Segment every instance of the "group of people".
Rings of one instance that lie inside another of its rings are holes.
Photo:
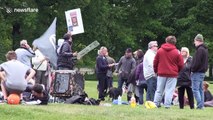
[[[194,40],[194,44],[196,48],[195,52],[193,57],[191,56],[188,48],[183,46],[180,51],[176,47],[177,40],[175,36],[170,36],[166,37],[165,42],[159,49],[157,41],[150,41],[148,44],[148,49],[145,53],[140,49],[133,53],[131,48],[126,48],[125,55],[121,57],[118,63],[108,63],[107,60],[106,53],[108,53],[106,47],[101,47],[100,53],[96,59],[96,69],[97,77],[98,81],[99,99],[104,100],[105,94],[108,88],[107,83],[108,79],[107,74],[111,68],[115,67],[115,70],[118,74],[118,89],[127,90],[127,100],[129,101],[132,95],[135,95],[136,100],[139,104],[143,104],[143,94],[146,89],[146,101],[150,101],[154,102],[157,107],[161,107],[163,102],[165,108],[169,109],[171,107],[173,98],[173,93],[177,87],[178,95],[179,106],[182,110],[184,107],[184,94],[186,89],[188,96],[189,105],[191,109],[195,109],[194,102],[194,97],[197,102],[197,109],[204,109],[204,97],[203,82],[205,77],[205,73],[208,68],[208,50],[204,43],[204,39],[201,34],[197,34]]]
[[[45,57],[39,50],[36,46],[33,46],[33,50],[27,42],[27,40],[23,40],[21,41],[20,42],[20,47],[14,51],[9,51],[6,55],[7,62],[2,63],[0,66],[0,73],[1,89],[4,97],[4,101],[7,102],[7,99],[10,94],[18,94],[20,97],[22,102],[24,101],[24,97],[25,97],[24,93],[29,91],[32,95],[31,100],[37,100],[35,99],[41,100],[40,104],[47,104],[49,99],[49,92],[51,85],[50,72],[51,67],[50,66],[48,58]],[[63,37],[63,40],[57,51],[58,56],[57,65],[57,69],[62,70],[72,70],[74,65],[72,61],[72,58],[77,55],[77,52],[72,52],[72,37],[70,33],[66,33]]]
[[[37,65],[40,58],[37,58],[35,53],[28,44],[26,40],[22,40],[20,43],[20,48],[19,48],[14,51],[9,51],[6,55],[7,62],[2,63],[0,66],[0,71],[1,89],[3,94],[4,100],[4,102],[7,102],[7,99],[10,94],[16,94],[21,97],[21,101],[20,103],[24,102],[23,97],[25,95],[21,94],[26,90],[32,93],[31,101],[35,101],[40,100],[39,104],[47,104],[48,102],[48,95],[45,90],[45,88],[42,84],[38,84],[40,83],[40,76],[42,76],[42,68],[38,69],[41,65]],[[31,58],[34,57],[32,62],[36,65],[33,67],[37,67],[36,71],[32,68],[31,63]],[[37,70],[37,74],[36,81],[32,80],[36,73]],[[44,59],[39,62],[43,63]]]
[[[208,68],[208,50],[204,43],[204,37],[199,33],[194,39],[194,44],[196,49],[193,57],[191,56],[188,47],[182,47],[180,52],[176,47],[177,40],[175,36],[168,36],[165,40],[166,43],[162,44],[159,49],[157,41],[150,41],[148,44],[148,49],[145,53],[140,49],[133,53],[132,48],[127,48],[124,55],[120,59],[118,63],[110,56],[106,47],[101,47],[96,58],[96,73],[98,81],[98,98],[104,101],[107,93],[107,90],[113,87],[113,72],[118,73],[118,88],[127,92],[127,100],[129,101],[132,96],[135,96],[137,102],[140,104],[144,104],[143,95],[146,90],[146,101],[153,101],[157,107],[161,106],[163,101],[165,108],[170,108],[172,103],[173,94],[177,86],[179,105],[182,110],[184,107],[184,96],[185,90],[187,91],[189,104],[191,109],[194,109],[194,97],[197,102],[197,109],[203,109],[204,105],[204,96],[203,83],[206,72]],[[26,40],[22,40],[20,43],[20,47],[14,51],[9,51],[6,55],[7,62],[2,63],[0,66],[0,72],[1,88],[4,96],[4,100],[7,100],[8,95],[12,93],[17,93],[22,99],[22,93],[28,88],[29,84],[33,84],[30,89],[35,99],[41,99],[43,104],[47,104],[48,98],[48,91],[50,87],[50,82],[48,78],[49,73],[48,72],[50,68],[48,60],[34,45],[33,49],[29,46]],[[59,70],[73,70],[74,65],[73,58],[77,56],[77,52],[72,52],[72,36],[69,32],[63,36],[63,40],[57,50],[58,57],[57,66]]]

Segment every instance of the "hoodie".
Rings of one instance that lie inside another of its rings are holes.
[[[191,67],[191,71],[194,72],[200,72],[205,73],[207,71],[208,67],[208,51],[207,47],[203,44],[202,44],[197,47],[196,48],[195,54],[194,54]]]
[[[154,60],[154,71],[159,75],[157,76],[166,77],[177,77],[179,72],[183,67],[184,66],[184,62],[182,57],[179,51],[176,47],[175,45],[168,43],[164,43],[166,44],[163,44],[159,50],[158,50]]]

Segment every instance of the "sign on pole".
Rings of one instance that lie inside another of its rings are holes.
[[[78,59],[80,59],[85,55],[95,48],[101,44],[97,41],[95,41],[93,42],[86,47],[78,53],[77,58]]]
[[[67,28],[69,32],[71,32],[72,35],[83,33],[84,33],[84,29],[82,20],[81,11],[79,7],[78,9],[76,9],[65,11],[66,20],[67,24]]]

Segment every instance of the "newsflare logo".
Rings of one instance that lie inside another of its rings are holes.
[[[29,13],[38,12],[38,8],[29,8],[31,7],[25,8],[14,8],[7,7],[5,8],[6,12],[6,13],[10,14],[11,13]]]
[[[13,11],[13,9],[11,8],[6,8],[6,12],[8,13],[12,13]]]

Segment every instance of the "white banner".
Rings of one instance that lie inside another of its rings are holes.
[[[65,11],[66,20],[67,24],[68,31],[71,32],[72,35],[83,33],[84,33],[84,29],[82,20],[81,11],[79,7],[78,9],[68,10],[70,11]]]

